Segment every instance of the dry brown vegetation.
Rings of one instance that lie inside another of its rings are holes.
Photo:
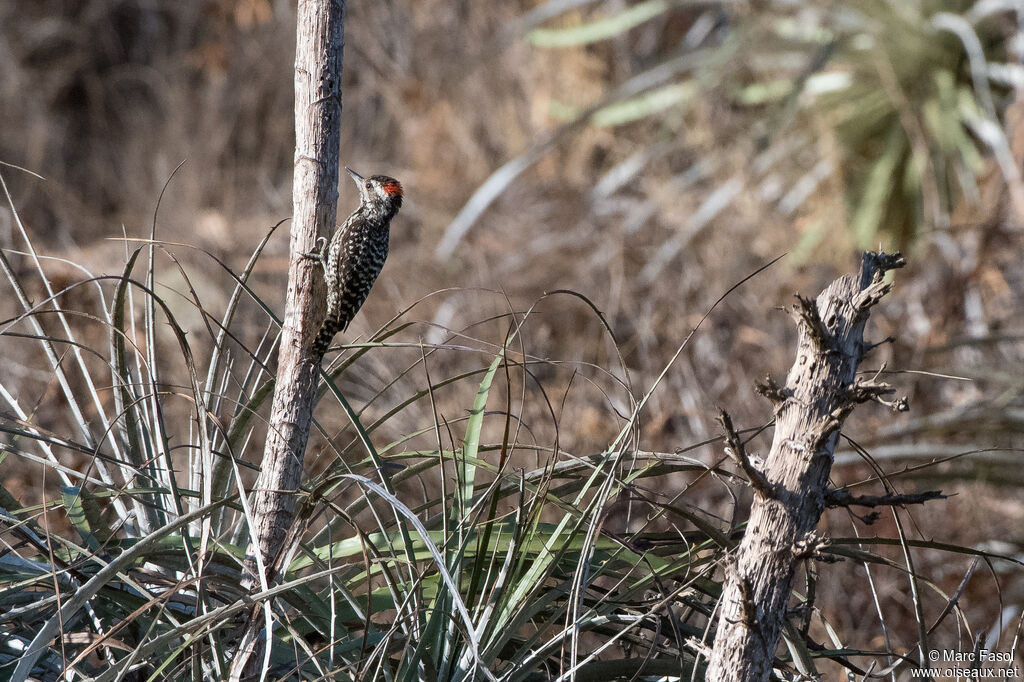
[[[786,102],[748,103],[737,92],[775,70],[790,72],[778,56],[737,49],[718,65],[685,72],[702,87],[693,99],[621,125],[566,126],[571,117],[653,66],[677,56],[699,20],[711,22],[703,45],[770,43],[758,26],[760,10],[737,2],[706,10],[681,6],[616,37],[588,46],[544,49],[525,39],[534,2],[399,1],[349,3],[346,36],[342,160],[362,173],[385,172],[402,180],[408,201],[393,226],[392,253],[376,287],[345,341],[366,340],[398,312],[422,299],[402,320],[415,322],[396,339],[493,349],[509,328],[508,312],[532,309],[518,355],[559,361],[536,366],[533,383],[509,383],[527,435],[546,449],[557,423],[559,448],[578,456],[602,451],[621,426],[613,412],[628,407],[618,380],[629,376],[636,396],[648,388],[704,313],[728,288],[780,253],[790,255],[731,294],[709,317],[647,404],[637,447],[670,453],[716,436],[717,405],[746,428],[767,422],[771,412],[752,390],[754,379],[788,367],[796,334],[778,309],[797,291],[812,293],[855,259],[849,179],[863,172],[844,152],[828,114],[782,116],[782,133],[772,136]],[[268,228],[291,213],[293,8],[282,0],[214,0],[186,3],[36,1],[0,5],[1,161],[40,173],[45,181],[5,166],[0,171],[37,248],[83,265],[96,275],[121,273],[125,245],[109,237],[147,237],[160,190],[181,160],[160,206],[156,238],[206,249],[239,271]],[[911,536],[1018,555],[1024,545],[1024,483],[1019,466],[1024,428],[1024,228],[1011,198],[1014,188],[981,144],[977,197],[953,191],[945,224],[915,214],[913,229],[887,227],[869,236],[907,251],[909,263],[892,298],[873,314],[873,335],[896,343],[878,348],[867,364],[897,372],[888,379],[910,397],[910,414],[896,416],[879,406],[861,409],[845,429],[905,491],[937,486],[957,496],[908,513]],[[423,378],[415,373],[386,384],[421,357],[417,348],[374,349],[350,367],[342,383],[351,404],[381,416]],[[844,636],[868,648],[885,646],[863,568],[849,562],[818,585],[818,604]],[[1020,568],[996,562],[977,572],[960,602],[975,633],[1016,628],[1024,600]],[[448,256],[435,254],[451,222],[491,173],[561,129],[554,142],[494,200]],[[721,519],[746,512],[720,480],[679,473],[649,493]],[[37,422],[60,432],[63,410],[49,377],[37,374],[16,341],[5,339],[0,354],[21,395],[35,397]],[[917,632],[903,574],[878,567],[871,576],[895,646],[910,646]],[[173,246],[205,308],[221,310],[231,282],[198,251]],[[284,298],[287,240],[283,228],[273,237],[252,283],[272,308]],[[188,304],[174,261],[158,260],[160,290],[193,335],[205,334],[201,316]],[[971,560],[922,549],[915,567],[951,594]],[[1019,170],[1024,155],[1024,129],[1015,128],[1016,92],[996,91],[1002,125]],[[829,513],[827,533],[894,536],[891,514],[869,527],[840,512]],[[632,2],[591,2],[542,24],[565,28],[620,11]],[[431,357],[434,378],[481,367],[490,358],[453,350]],[[37,470],[12,471],[9,460],[0,479],[24,503],[39,501]],[[833,473],[837,484],[854,484],[875,474],[846,446]],[[380,447],[433,420],[429,404],[407,409],[408,426],[389,425],[379,435]],[[267,327],[267,316],[251,304],[235,333],[254,347]],[[438,392],[440,417],[460,421],[473,395]],[[23,249],[9,209],[0,210],[0,241],[5,249]],[[56,260],[44,265],[59,287],[83,278],[81,271]],[[688,453],[710,464],[724,460],[718,442]],[[317,416],[335,433],[347,422],[323,405]],[[965,635],[950,624],[937,636],[951,648]],[[310,468],[322,468],[323,440],[311,443]],[[66,297],[67,307],[97,305],[75,290]],[[352,209],[355,194],[342,184],[340,214]],[[603,315],[603,321],[583,300],[557,290],[581,292]],[[815,55],[791,51],[801,70]],[[827,11],[830,3],[808,2],[801,11]],[[902,565],[901,548],[877,550]],[[934,619],[945,603],[935,598],[926,614]],[[9,256],[31,282],[27,260]],[[919,471],[912,468],[935,459],[949,460]],[[21,312],[6,302],[5,319]],[[764,435],[750,449],[768,449]]]

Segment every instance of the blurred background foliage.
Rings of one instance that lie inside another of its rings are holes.
[[[875,351],[872,368],[886,363],[913,406],[905,418],[865,407],[847,429],[909,487],[935,483],[960,495],[918,522],[921,535],[1021,552],[1024,503],[1017,451],[1024,426],[1023,158],[1024,12],[1011,0],[719,0],[568,0],[485,2],[470,0],[350,1],[346,30],[342,160],[362,173],[384,172],[402,179],[408,200],[392,231],[392,256],[348,338],[365,338],[406,307],[437,290],[413,309],[413,339],[502,338],[505,323],[479,321],[537,304],[523,341],[537,356],[572,363],[574,371],[535,370],[562,401],[557,442],[569,452],[600,452],[619,429],[603,408],[622,406],[588,382],[619,362],[603,323],[613,331],[627,371],[636,387],[648,387],[707,308],[733,284],[776,255],[789,257],[725,300],[649,400],[638,443],[647,451],[674,451],[715,435],[716,403],[747,427],[765,422],[769,409],[751,391],[753,378],[788,367],[794,335],[787,318],[774,310],[796,290],[813,293],[865,247],[904,248],[911,259],[894,296],[873,316],[874,334],[896,342]],[[0,166],[12,202],[38,245],[97,274],[121,272],[125,246],[107,238],[148,236],[159,191],[182,160],[161,205],[156,237],[200,247],[240,269],[268,228],[291,213],[293,6],[284,0],[211,0],[180,2],[38,0],[0,4],[0,159],[45,177]],[[395,355],[368,353],[346,370],[342,389],[372,417],[386,413]],[[63,416],[51,382],[10,345],[0,349],[22,394],[36,396],[36,418],[57,432]],[[284,300],[287,239],[279,230],[249,284],[273,306]],[[870,638],[878,627],[841,579],[830,587],[840,626]],[[200,266],[189,284],[211,309],[232,291],[226,276]],[[837,483],[861,481],[868,471],[851,450],[837,459]],[[267,324],[254,305],[235,333],[243,343],[257,344]],[[202,333],[204,319],[183,297],[167,298],[190,333]],[[994,627],[1001,608],[989,592],[967,595],[978,616]],[[1003,598],[1019,616],[1024,583],[1016,573],[1002,578]],[[22,250],[9,206],[0,211],[0,246]],[[83,278],[77,268],[56,260],[45,266],[57,286]],[[716,509],[729,497],[685,487],[695,508]],[[7,489],[31,499],[36,481],[4,471]],[[450,375],[481,363],[468,353],[437,360]],[[185,290],[168,258],[159,266],[164,293]],[[583,292],[604,315],[599,319],[582,300],[543,294],[564,289]],[[439,396],[439,410],[459,414],[472,399]],[[934,556],[937,574],[955,587],[962,575]],[[542,400],[523,400],[523,420],[547,411]],[[339,213],[351,211],[356,197],[343,183]],[[399,439],[400,427],[384,426],[381,439]],[[199,256],[179,248],[174,255],[187,265]],[[716,447],[697,451],[710,462],[721,458]],[[681,475],[665,488],[693,482]],[[922,473],[918,463],[942,460]]]

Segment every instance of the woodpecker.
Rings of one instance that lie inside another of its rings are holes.
[[[322,247],[320,253],[308,255],[319,260],[323,268],[327,287],[327,314],[312,346],[313,354],[322,358],[336,333],[345,329],[362,305],[382,268],[388,254],[390,222],[402,205],[403,191],[401,184],[393,178],[381,174],[365,178],[351,169],[345,168],[359,189],[360,205],[335,232],[324,254]]]

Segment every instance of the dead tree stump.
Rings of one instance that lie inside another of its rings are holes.
[[[871,309],[892,287],[883,281],[885,272],[905,265],[903,256],[871,252],[864,254],[859,275],[842,276],[822,292],[815,301],[800,297],[791,310],[799,327],[798,354],[783,387],[768,380],[757,389],[774,403],[776,418],[774,440],[763,470],[755,469],[737,443],[731,448],[750,478],[755,494],[747,529],[735,553],[735,562],[727,568],[720,605],[716,636],[705,678],[717,682],[754,682],[768,679],[789,603],[797,561],[813,556],[824,541],[813,533],[827,502],[827,485],[834,451],[843,422],[857,403],[878,399],[897,409],[906,409],[905,400],[889,402],[883,398],[894,391],[887,385],[857,378],[855,371],[869,348],[862,336]]]

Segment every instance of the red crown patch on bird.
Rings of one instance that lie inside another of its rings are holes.
[[[401,184],[395,180],[390,180],[382,184],[383,191],[389,195],[402,197],[403,191]]]

